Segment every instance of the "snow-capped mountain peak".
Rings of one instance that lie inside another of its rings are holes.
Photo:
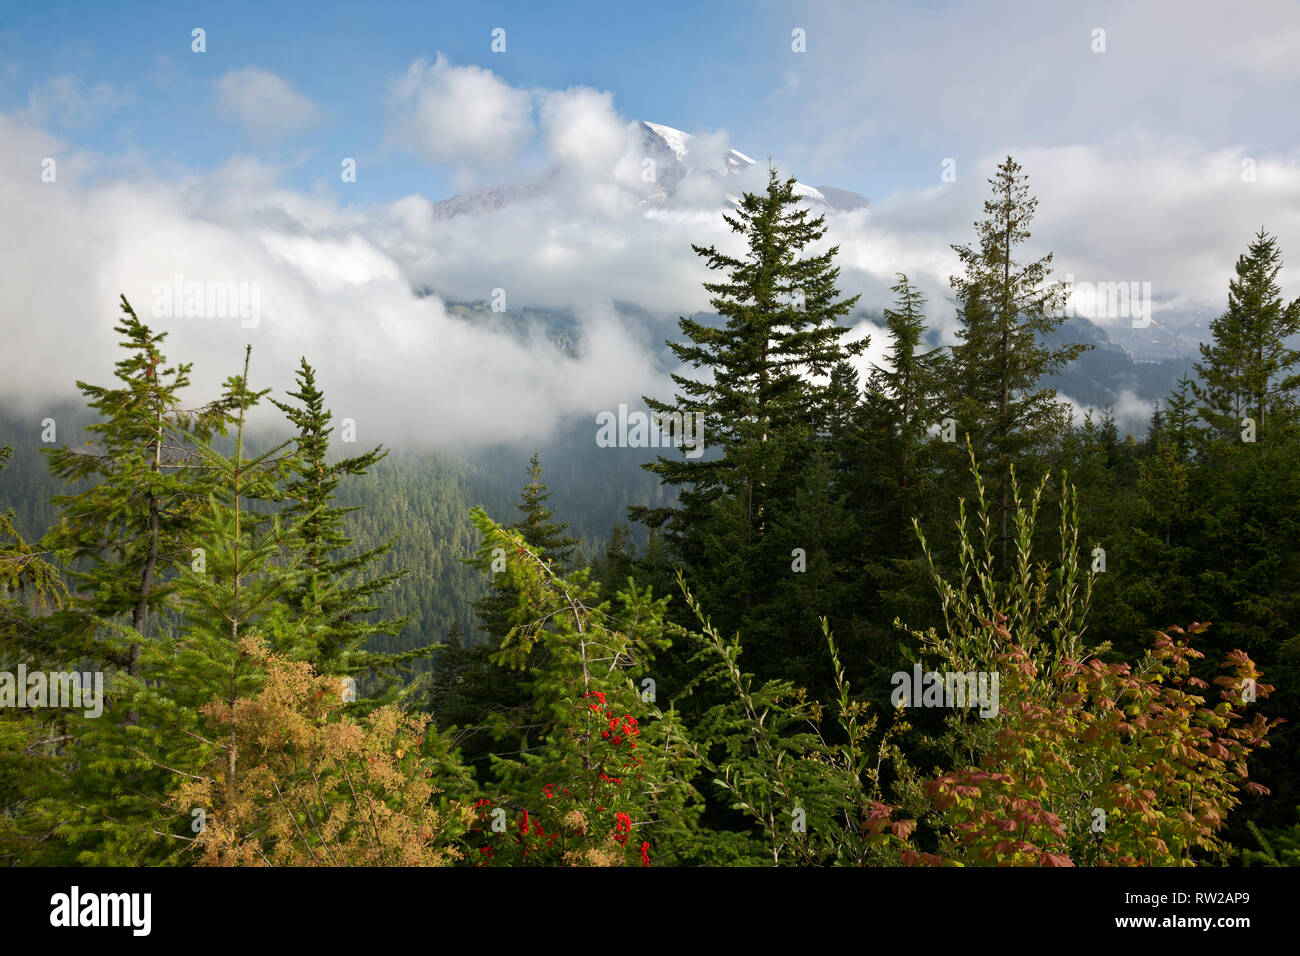
[[[641,198],[642,206],[653,207],[668,201],[683,180],[692,175],[705,175],[724,178],[738,175],[757,164],[753,158],[729,146],[716,154],[709,150],[702,150],[696,137],[679,129],[647,121],[639,121],[641,135],[639,147],[644,157],[656,161],[654,183]],[[480,187],[431,204],[433,218],[439,220],[465,215],[488,213],[514,203],[538,198],[563,188],[563,180],[554,170],[548,175],[529,182]],[[856,193],[825,186],[814,187],[796,181],[794,189],[797,195],[808,202],[832,212],[869,207],[867,198]],[[730,188],[726,193],[726,200],[736,206],[740,201]]]
[[[689,142],[694,139],[692,135],[676,129],[647,121],[642,121],[642,125],[663,142],[674,154],[680,160],[685,160],[687,155]]]
[[[670,169],[666,184],[669,189],[687,175],[694,171],[698,162],[709,174],[725,176],[738,174],[756,163],[754,159],[734,148],[730,148],[719,158],[693,155],[694,136],[679,129],[641,120],[644,144],[648,154],[657,154],[661,158],[671,157],[670,163],[680,165],[681,169]],[[794,188],[795,194],[809,201],[836,210],[850,210],[869,206],[869,199],[858,194],[829,187],[813,187],[796,181]],[[728,193],[728,201],[739,202]]]

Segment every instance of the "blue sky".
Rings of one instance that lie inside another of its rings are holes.
[[[66,131],[82,147],[110,154],[140,149],[159,161],[210,168],[237,151],[295,165],[295,181],[307,185],[346,155],[365,161],[352,198],[376,201],[416,189],[437,195],[451,190],[447,169],[431,168],[385,143],[388,85],[413,62],[443,54],[453,66],[479,65],[520,89],[588,87],[611,92],[620,114],[694,131],[725,128],[740,149],[789,161],[804,182],[836,184],[875,197],[934,181],[941,159],[1089,141],[1129,130],[1274,151],[1292,146],[1289,116],[1298,95],[1295,72],[1259,62],[1259,50],[1279,58],[1295,53],[1294,37],[1277,36],[1290,4],[1264,4],[1272,15],[1259,17],[1245,7],[1221,23],[1199,13],[1215,4],[1154,4],[1134,13],[1130,4],[776,3],[433,3],[429,2],[276,4],[235,0],[212,3],[4,3],[0,23],[0,107],[14,111],[28,106],[33,90],[57,77],[71,77],[88,89],[107,83],[113,97]],[[274,72],[323,111],[317,126],[275,142],[253,141],[215,111],[214,84],[225,74],[249,66]],[[190,30],[199,25],[207,31],[207,53],[190,52]],[[1106,55],[1093,53],[1091,30],[1109,29]],[[507,52],[490,52],[490,30],[507,30]],[[790,31],[805,29],[807,53],[792,52]]]
[[[61,127],[85,147],[107,153],[142,150],[160,159],[198,168],[216,166],[238,151],[301,164],[295,179],[305,185],[329,166],[328,179],[336,180],[337,156],[354,156],[365,163],[354,198],[383,199],[418,189],[436,195],[453,190],[444,173],[385,146],[385,101],[390,81],[415,60],[444,54],[452,64],[484,66],[513,86],[559,89],[583,85],[613,92],[620,112],[689,130],[732,125],[739,132],[749,129],[762,107],[744,92],[778,87],[781,56],[755,57],[753,36],[764,17],[738,18],[723,4],[660,4],[651,11],[637,5],[585,2],[564,4],[399,2],[368,6],[330,0],[305,6],[233,0],[218,3],[4,4],[10,15],[0,18],[0,59],[6,66],[0,91],[0,109],[26,108],[32,88],[57,76],[74,75],[88,87],[107,82],[122,97],[87,122]],[[247,141],[235,124],[216,115],[213,85],[226,72],[249,66],[274,71],[325,112],[319,127],[272,145]],[[206,29],[207,52],[191,52],[191,29]],[[492,29],[506,29],[506,53],[490,51]],[[782,49],[782,33],[768,30],[767,45]]]
[[[870,311],[887,307],[896,272],[906,272],[929,298],[928,321],[950,342],[956,326],[948,279],[959,266],[950,245],[970,241],[996,163],[1014,153],[1041,204],[1024,257],[1054,253],[1055,279],[1150,284],[1154,323],[1197,333],[1224,302],[1233,264],[1260,225],[1276,235],[1289,265],[1280,278],[1287,295],[1300,296],[1300,144],[1294,119],[1300,96],[1300,4],[1275,0],[928,3],[382,3],[0,3],[0,241],[8,274],[0,285],[0,333],[32,359],[0,387],[0,401],[37,402],[108,369],[118,294],[140,303],[178,276],[210,283],[242,282],[261,291],[261,323],[171,321],[171,340],[187,353],[213,356],[212,381],[223,378],[247,341],[258,343],[271,378],[287,381],[299,355],[310,351],[342,396],[381,420],[395,407],[441,407],[441,440],[524,440],[566,418],[663,390],[650,344],[672,333],[677,315],[707,308],[706,273],[691,246],[737,242],[721,219],[727,195],[761,186],[761,168],[724,182],[706,169],[729,145],[807,182],[868,195],[871,209],[830,214],[827,241],[840,246],[841,287]],[[444,303],[487,299],[499,288],[518,306],[561,308],[576,314],[584,337],[576,359],[536,341],[525,347],[448,316]],[[650,198],[640,172],[639,119],[694,133],[690,174],[666,197]],[[472,186],[542,183],[547,190],[483,215],[442,216],[435,202]],[[1145,336],[1126,316],[1095,316],[1117,342],[1138,348]],[[873,336],[864,362],[882,360],[885,338],[864,319],[854,333]],[[344,157],[357,160],[357,182],[339,176]],[[205,29],[206,52],[191,52],[193,28]],[[506,30],[506,52],[492,52],[493,29]],[[643,308],[635,320],[617,308],[621,301]],[[377,379],[402,393],[370,394]]]

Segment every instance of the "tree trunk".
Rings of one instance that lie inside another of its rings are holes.
[[[138,600],[132,615],[132,626],[142,638],[147,618],[149,600],[159,555],[160,523],[159,501],[156,495],[149,494],[149,549],[141,575]],[[162,414],[160,407],[156,413],[156,430],[153,445],[153,459],[150,470],[156,473],[161,471]],[[139,678],[141,645],[137,642],[131,645],[128,669],[131,678]],[[138,713],[132,709],[127,716],[127,725],[138,724]]]

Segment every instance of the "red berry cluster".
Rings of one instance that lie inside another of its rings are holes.
[[[517,826],[517,832],[513,839],[514,844],[520,848],[522,858],[553,846],[561,837],[560,831],[548,833],[544,824],[530,814],[529,810],[525,808]],[[476,801],[474,807],[477,819],[474,825],[469,828],[469,833],[476,833],[490,841],[500,837],[499,833],[489,833],[488,818],[492,812],[493,801],[485,797]],[[475,865],[484,865],[496,856],[496,849],[490,842],[478,849],[483,860]],[[544,797],[554,800],[553,785],[547,785],[544,789]],[[563,791],[567,796],[568,791],[565,787]]]
[[[478,849],[479,859],[475,865],[489,865],[499,853],[518,848],[522,859],[530,855],[550,859],[549,849],[566,850],[565,833],[569,834],[567,849],[574,850],[574,837],[582,841],[607,839],[606,831],[579,806],[575,808],[587,822],[578,824],[569,819],[572,797],[569,788],[557,783],[547,783],[541,789],[542,806],[536,808],[544,819],[555,822],[556,832],[548,832],[550,824],[543,823],[532,811],[526,808],[508,833],[491,832],[490,817],[494,810],[492,800],[481,798],[474,804],[477,820],[469,832],[479,834],[486,844]],[[598,756],[594,769],[602,785],[596,801],[598,814],[614,811],[613,839],[626,851],[633,826],[631,814],[615,809],[621,801],[617,789],[623,787],[628,771],[637,777],[645,759],[628,751],[636,749],[640,731],[637,719],[628,713],[619,718],[608,706],[606,695],[598,690],[585,694],[586,709],[593,722],[600,721],[600,740],[608,741],[611,749]],[[640,842],[641,866],[649,866],[649,840]]]
[[[486,823],[486,819],[490,812],[493,801],[486,798],[480,798],[475,802],[474,807],[476,814],[476,823],[469,828],[469,833],[484,833],[483,827],[479,825]],[[474,866],[486,865],[486,861],[492,860],[494,853],[494,848],[488,844],[480,847],[478,851],[482,858],[482,862],[476,862]]]
[[[632,821],[628,814],[621,812],[616,812],[615,816],[616,820],[616,824],[614,838],[622,845],[626,846],[626,841],[631,831]]]
[[[602,738],[609,739],[614,746],[619,746],[626,741],[632,750],[638,746],[635,739],[639,734],[639,727],[635,718],[626,713],[622,718],[615,718],[610,710],[604,713],[608,719],[608,728],[602,732]]]

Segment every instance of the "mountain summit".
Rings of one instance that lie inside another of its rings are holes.
[[[714,177],[738,176],[757,162],[733,147],[715,155],[701,153],[696,137],[679,129],[641,120],[636,125],[640,132],[638,147],[644,159],[652,159],[655,164],[655,181],[647,186],[642,202],[648,206],[659,205],[674,196],[678,187],[689,175],[702,174]],[[528,183],[479,187],[433,203],[433,219],[442,220],[461,215],[474,215],[492,211],[514,203],[549,195],[559,187],[558,176],[552,175]],[[796,181],[794,192],[810,203],[830,211],[848,211],[870,207],[870,201],[859,193],[828,186],[813,187]],[[739,197],[729,192],[726,198],[733,203],[739,203]]]
[[[696,169],[695,163],[702,162],[702,170],[715,176],[737,175],[755,164],[755,160],[733,147],[715,157],[696,157],[691,145],[696,138],[680,130],[647,121],[641,121],[642,143],[646,156],[656,159],[660,167],[658,179],[666,194],[671,196],[671,187]],[[871,201],[857,193],[827,186],[814,187],[795,181],[795,193],[810,202],[832,210],[845,211],[869,207]],[[728,199],[736,203],[739,198],[728,194]]]

